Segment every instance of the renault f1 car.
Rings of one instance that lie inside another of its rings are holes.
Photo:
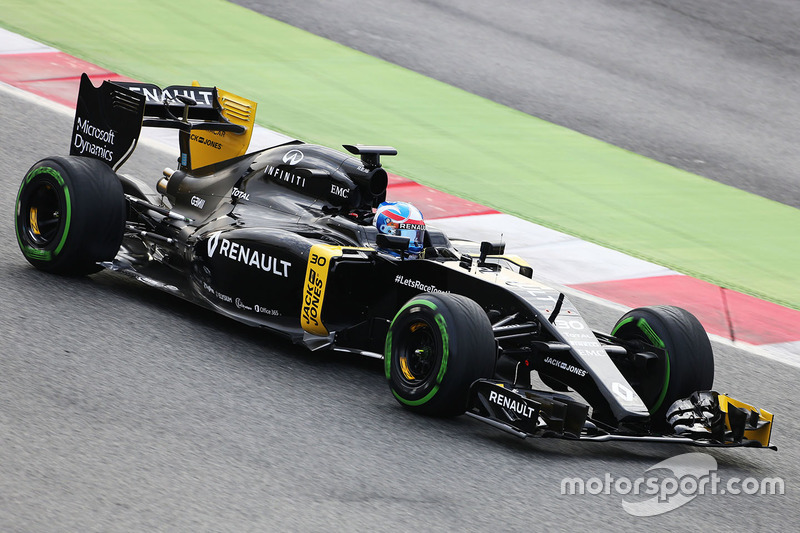
[[[502,243],[457,241],[430,226],[415,225],[423,240],[410,250],[408,236],[380,232],[373,222],[374,210],[386,199],[387,177],[380,158],[397,154],[390,146],[343,145],[348,153],[296,140],[247,154],[257,104],[214,87],[174,86],[162,89],[151,84],[106,82],[96,89],[85,74],[81,82],[69,156],[52,156],[35,163],[22,181],[16,201],[15,230],[23,256],[38,270],[80,276],[107,268],[236,320],[280,334],[313,350],[342,350],[382,358],[391,393],[408,410],[434,416],[467,415],[520,437],[547,437],[593,441],[627,440],[727,447],[770,447],[773,414],[713,391],[714,361],[709,338],[696,318],[681,308],[665,306],[643,307],[626,312],[609,334],[593,331],[563,292],[534,280],[532,268],[517,256],[506,255]],[[181,154],[175,170],[166,168],[154,185],[117,171],[136,146],[142,126],[177,129]]]

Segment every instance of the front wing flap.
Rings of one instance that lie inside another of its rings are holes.
[[[480,379],[471,385],[466,415],[522,438],[560,438],[574,440],[602,442],[609,441],[624,441],[678,443],[707,447],[762,447],[777,450],[776,446],[769,445],[772,426],[773,414],[712,391],[697,392],[688,398],[676,401],[667,412],[667,418],[673,433],[663,434],[627,426],[617,429],[600,427],[590,419],[588,406],[564,394],[523,388],[498,380]]]
[[[667,420],[676,434],[702,440],[709,439],[726,444],[735,443],[743,446],[768,447],[770,440],[774,415],[767,411],[734,399],[729,396],[712,391],[700,391],[694,393],[688,398],[675,401],[667,411]]]

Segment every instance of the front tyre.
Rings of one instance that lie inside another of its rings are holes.
[[[15,228],[19,247],[29,262],[38,269],[53,273],[69,275],[83,275],[101,270],[96,262],[114,259],[122,241],[126,216],[126,205],[121,184],[113,170],[100,160],[83,157],[65,157],[55,156],[40,161],[31,167],[22,182],[16,199]]]
[[[492,376],[497,350],[492,327],[484,311],[476,302],[463,296],[443,293],[423,293],[409,300],[398,312],[390,326],[385,345],[385,373],[394,397],[407,409],[430,416],[455,416],[465,413],[469,389],[475,380]]]
[[[709,390],[713,387],[714,371],[714,361],[712,348],[707,334],[696,317],[682,308],[671,306],[652,306],[634,309],[622,316],[612,331],[612,335],[621,339],[638,343],[647,351],[648,345],[661,349],[663,353],[651,359],[644,365],[627,362],[617,362],[618,367],[648,408],[655,428],[661,429],[666,426],[665,414],[670,405],[676,400],[688,397],[695,391]]]

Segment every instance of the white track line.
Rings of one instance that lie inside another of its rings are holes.
[[[58,50],[49,46],[27,38],[7,30],[0,28],[0,53],[16,53],[20,54],[27,53],[53,52]]]

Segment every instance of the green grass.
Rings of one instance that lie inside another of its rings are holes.
[[[0,25],[130,77],[163,85],[188,83],[195,78],[205,85],[215,85],[259,102],[258,123],[307,141],[337,147],[344,143],[389,144],[399,149],[398,157],[385,160],[390,170],[433,187],[724,286],[800,309],[800,245],[800,210],[670,167],[476,96],[220,0],[114,0],[7,0],[0,15]]]

